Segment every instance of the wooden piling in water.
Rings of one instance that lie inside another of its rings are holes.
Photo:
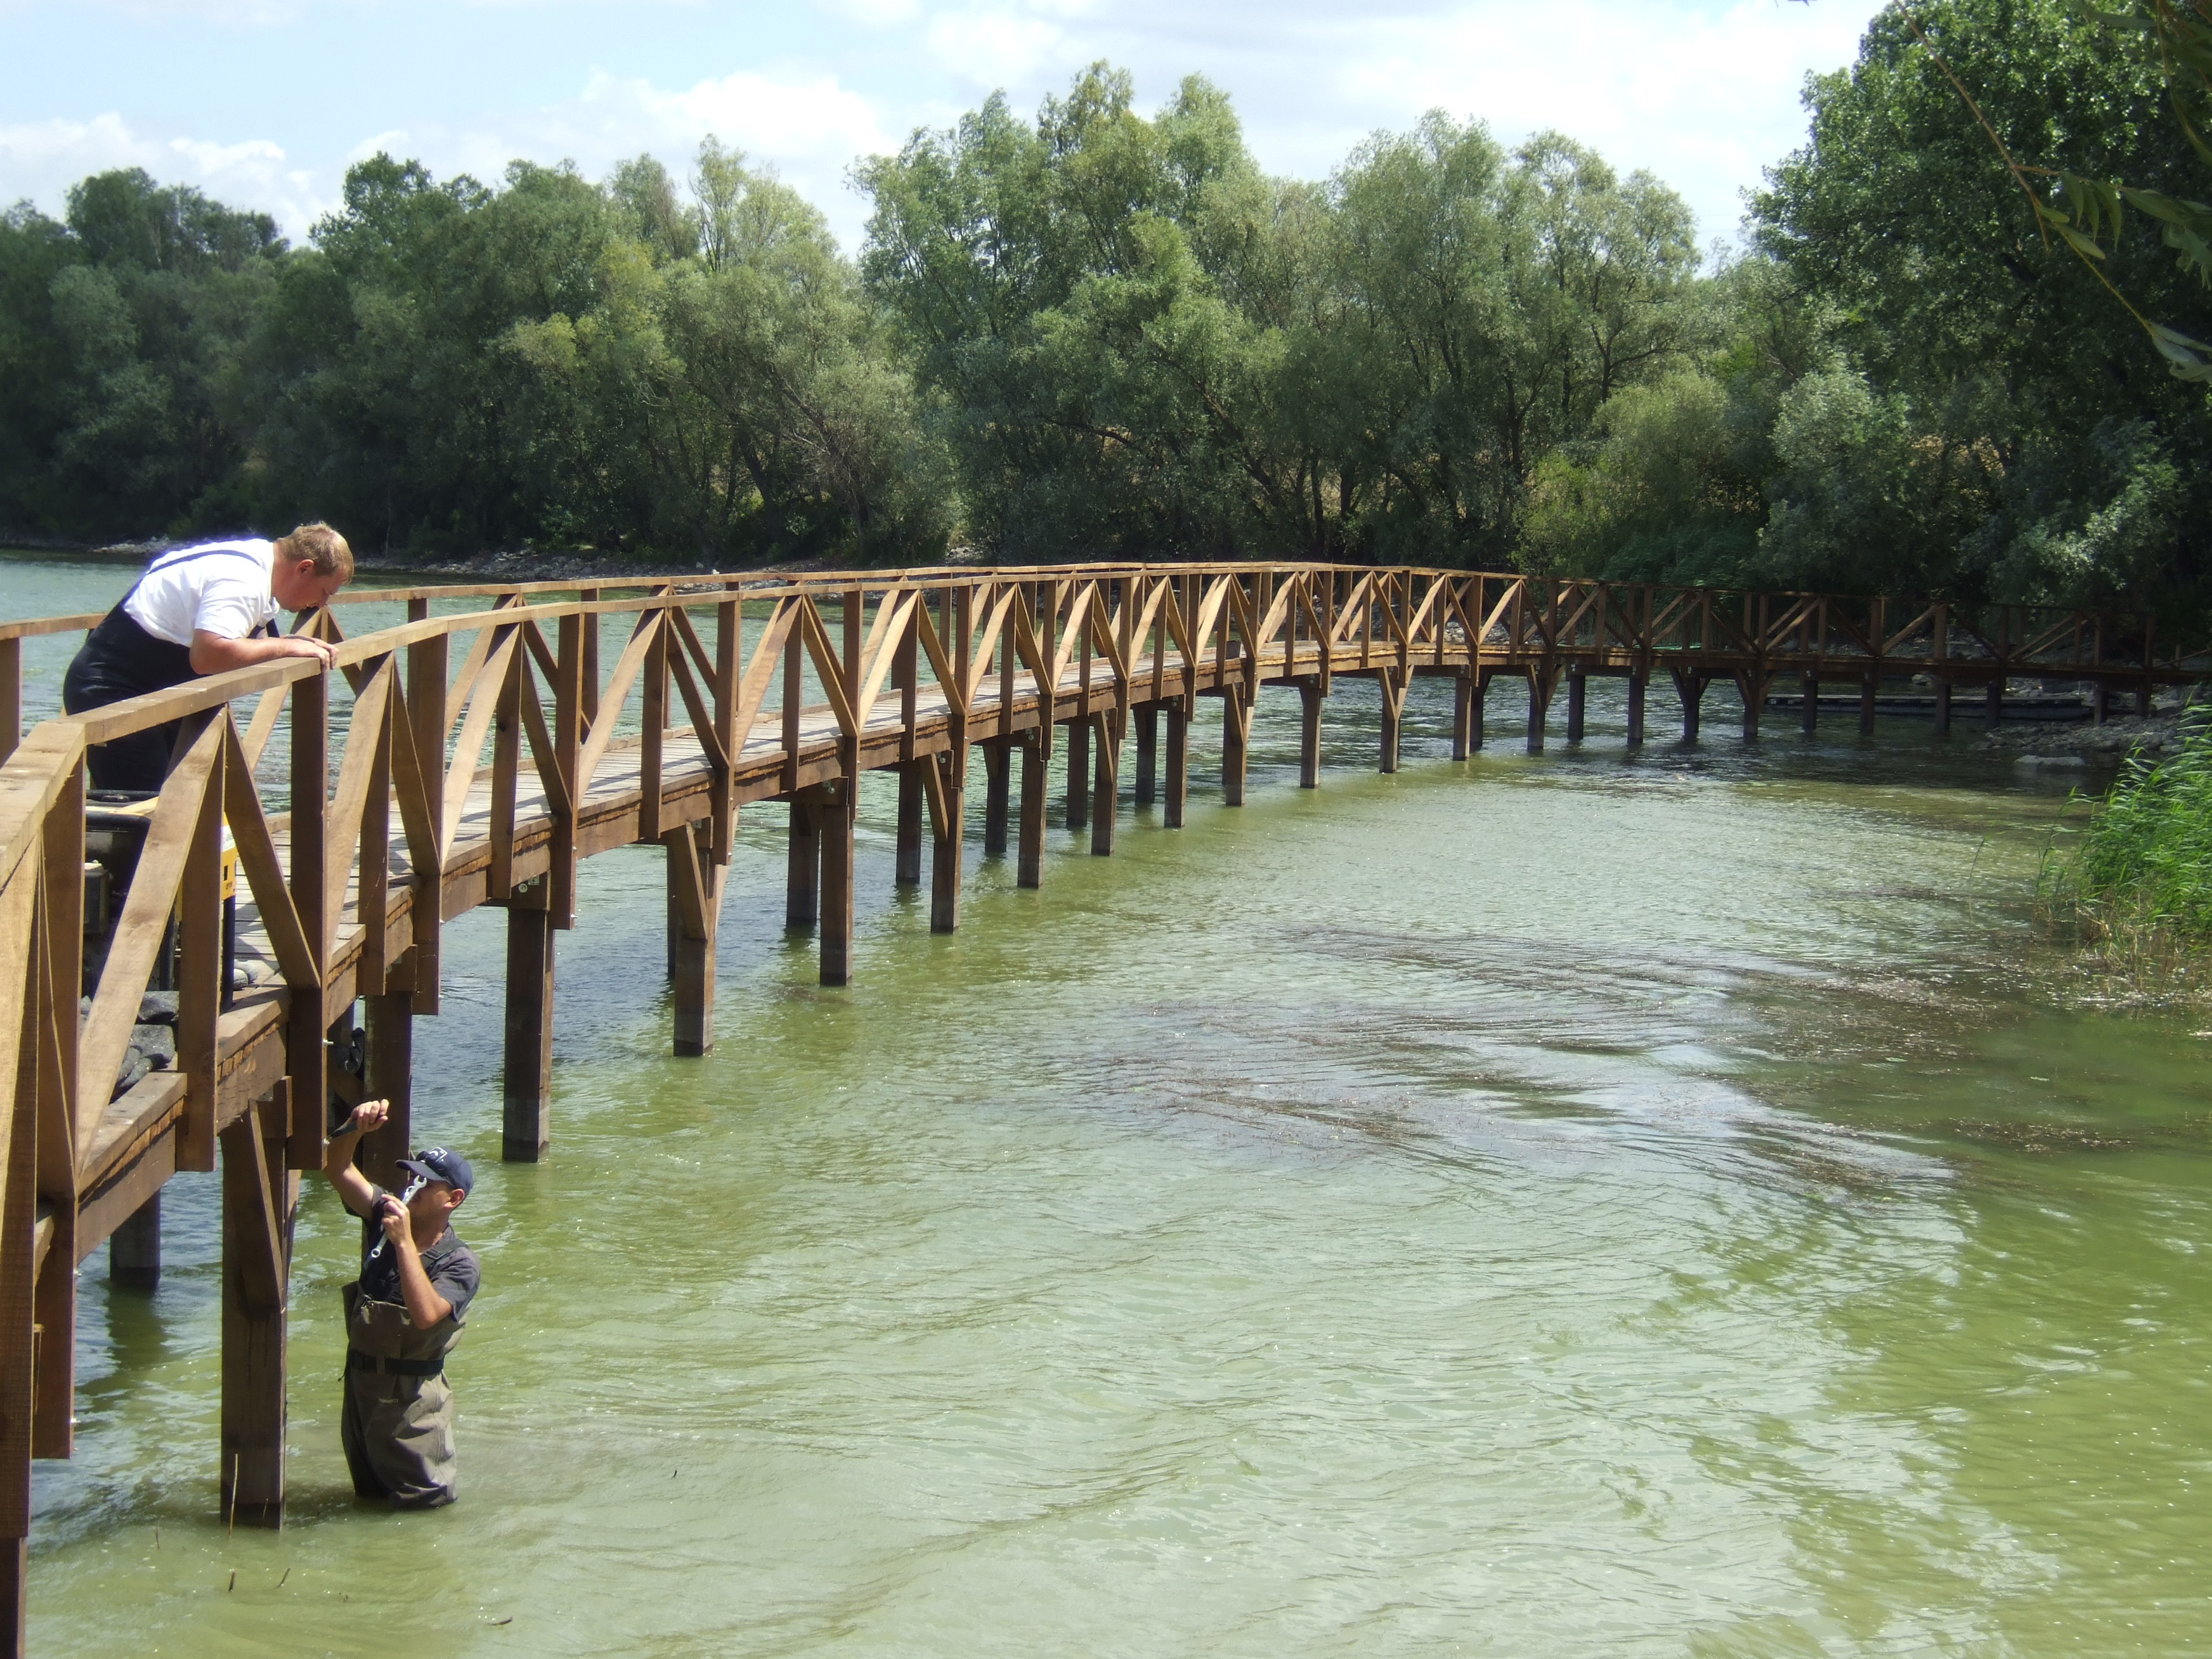
[[[1118,769],[1121,744],[1117,714],[1110,708],[1091,717],[1096,730],[1097,745],[1091,804],[1091,853],[1095,856],[1110,856],[1114,850],[1118,802]]]
[[[1820,681],[1816,674],[1808,672],[1801,675],[1801,731],[1809,736],[1816,733],[1818,726]]]
[[[109,1237],[109,1282],[112,1288],[149,1292],[158,1287],[161,1273],[161,1194],[157,1191],[139,1206]]]
[[[703,1056],[713,1048],[716,937],[727,867],[712,863],[712,824],[702,821],[672,827],[662,837],[667,857],[671,915],[677,938],[676,959],[672,967],[673,1053],[679,1057]]]
[[[923,835],[924,793],[921,775],[909,765],[898,772],[895,868],[895,884],[903,886],[920,885]]]
[[[1080,832],[1089,826],[1091,791],[1090,725],[1086,719],[1079,719],[1066,722],[1066,757],[1064,824],[1070,832]]]
[[[1567,675],[1568,704],[1566,721],[1566,738],[1571,743],[1581,743],[1585,736],[1587,687],[1586,677],[1580,673],[1571,672]]]
[[[1649,681],[1648,672],[1639,670],[1629,675],[1627,693],[1626,745],[1630,750],[1643,746],[1646,740],[1646,706]]]
[[[1399,769],[1404,703],[1411,680],[1386,670],[1377,673],[1376,681],[1381,696],[1381,726],[1378,769],[1383,775],[1393,775]]]
[[[1179,830],[1184,824],[1188,776],[1188,708],[1180,698],[1168,704],[1163,827]]]
[[[1244,804],[1247,781],[1249,740],[1251,715],[1250,707],[1239,688],[1232,686],[1220,697],[1223,709],[1223,787],[1224,805],[1240,807]]]
[[[518,889],[507,906],[507,961],[502,1087],[502,1160],[508,1162],[538,1162],[550,1142],[550,1082],[556,934],[548,904],[548,885],[543,878]]]
[[[298,1173],[286,1169],[286,1109],[249,1103],[241,1115],[222,1133],[221,1461],[220,1492],[222,1512],[229,1523],[267,1529],[282,1526],[286,1500],[287,1306],[292,1240],[298,1193]],[[320,1116],[325,1104],[319,1097],[298,1106]]]
[[[858,773],[849,772],[846,775],[822,785],[815,814],[820,848],[820,908],[817,929],[820,985],[841,988],[850,983],[855,915],[855,826]]]
[[[816,927],[819,915],[820,836],[817,811],[817,792],[810,789],[793,795],[788,802],[789,818],[787,833],[786,927],[791,930],[811,930]]]
[[[1157,702],[1146,702],[1135,708],[1136,769],[1133,783],[1133,805],[1148,806],[1156,803],[1158,790],[1159,707]]]
[[[1455,762],[1465,762],[1471,755],[1476,681],[1472,675],[1462,674],[1454,678],[1454,708],[1451,757]]]
[[[1532,667],[1526,676],[1528,691],[1526,743],[1526,752],[1533,756],[1543,752],[1546,741],[1546,720],[1548,705],[1554,683],[1547,667]]]
[[[951,933],[958,929],[963,869],[964,805],[964,769],[949,762],[942,766],[933,757],[915,763],[935,770],[934,787],[928,791],[932,807],[932,899],[931,931],[934,933]],[[1000,837],[1003,848],[1004,832],[1002,805]]]
[[[1006,739],[983,743],[986,793],[982,851],[987,858],[1003,858],[1007,851],[1010,803],[1009,793],[1012,744]]]
[[[1985,690],[1985,720],[1989,730],[1995,732],[2002,722],[2003,701],[2006,688],[2002,678],[1991,678]]]
[[[1702,700],[1708,685],[1707,677],[1694,671],[1674,667],[1669,672],[1677,691],[1681,708],[1681,738],[1684,743],[1696,742],[1700,732]]]
[[[1306,789],[1316,788],[1319,783],[1321,766],[1321,718],[1325,695],[1317,680],[1307,679],[1299,682],[1302,711],[1299,787]]]
[[[1034,732],[1019,745],[1021,762],[1021,787],[1018,842],[1018,886],[1034,890],[1041,886],[1048,800],[1048,758],[1041,732]]]
[[[1936,680],[1935,698],[1934,736],[1946,739],[1950,734],[1952,719],[1953,688],[1948,675],[1939,675]]]
[[[1861,683],[1858,726],[1861,736],[1872,736],[1875,732],[1881,681],[1878,674],[1870,672],[1863,676]]]

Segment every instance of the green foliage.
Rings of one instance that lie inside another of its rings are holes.
[[[0,420],[0,520],[24,530],[102,538],[330,517],[367,549],[459,551],[532,543],[691,552],[731,564],[776,556],[923,560],[942,552],[957,503],[940,450],[924,437],[908,380],[888,356],[884,325],[811,205],[710,139],[702,146],[691,204],[651,157],[624,162],[602,187],[565,169],[514,164],[495,190],[379,155],[349,170],[341,210],[316,227],[312,248],[287,250],[269,223],[131,173],[100,174],[73,190],[65,226],[21,207],[0,222],[0,361],[16,394]]]
[[[1595,154],[1550,134],[1507,156],[1482,127],[1432,116],[1413,133],[1370,140],[1324,188],[1263,178],[1248,154],[1225,97],[1194,78],[1151,121],[1134,113],[1127,76],[1097,66],[1025,125],[995,98],[949,131],[918,133],[901,153],[860,169],[876,201],[862,271],[896,318],[923,386],[938,398],[980,538],[1009,557],[1301,550],[1311,555],[1510,560],[1531,474],[1553,445],[1585,434],[1606,398],[1679,362],[1695,333],[1690,217],[1677,198],[1643,173],[1621,180]]]
[[[2057,0],[1941,0],[1876,17],[1853,68],[1808,83],[1809,143],[1773,170],[1754,207],[1760,246],[1808,306],[1826,359],[1809,366],[1819,378],[1777,411],[1777,469],[1766,482],[1771,521],[1759,546],[1762,580],[1941,592],[1964,602],[1998,599],[2203,611],[2212,434],[2203,393],[2159,371],[2090,267],[2057,239],[2047,245],[2006,161],[2129,174],[2147,188],[2183,196],[2199,160],[2160,110],[2158,77]],[[2106,270],[2123,272],[2154,312],[2196,330],[2208,300],[2145,220],[2102,221]],[[1964,88],[1988,131],[1961,112]]]
[[[2212,941],[2212,719],[2197,710],[2185,725],[2180,752],[2155,764],[2136,757],[2094,811],[2089,829],[2072,858],[2046,872],[2044,896],[2046,906],[2075,911],[2099,935],[2136,946],[2200,947]]]

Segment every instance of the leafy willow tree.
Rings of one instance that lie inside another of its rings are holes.
[[[2212,456],[2203,392],[2167,374],[2114,311],[2096,272],[2062,246],[2045,246],[2004,156],[2125,175],[2179,195],[2200,164],[2160,108],[2158,78],[2142,60],[2107,50],[2100,31],[2057,0],[1942,0],[1876,16],[1852,69],[1812,83],[1810,143],[1774,170],[1755,207],[1762,244],[1826,313],[1834,360],[1806,392],[1762,547],[1768,569],[1806,581],[1905,576],[1953,595],[2097,603],[2188,599],[2203,577],[2204,462]],[[2177,266],[2150,220],[2124,226],[2109,256],[2152,312],[2201,333],[2207,301],[2194,275]],[[1970,88],[1988,131],[1960,118],[1959,85]]]
[[[1507,155],[1482,127],[1432,116],[1411,135],[1376,137],[1323,187],[1267,179],[1251,160],[1224,94],[1194,78],[1150,121],[1135,112],[1127,75],[1097,65],[1027,125],[995,98],[947,132],[918,132],[901,153],[860,170],[876,202],[861,269],[890,310],[958,453],[975,533],[1008,557],[1297,550],[1323,556],[1510,558],[1529,474],[1551,446],[1583,434],[1608,395],[1662,371],[1688,348],[1696,327],[1690,217],[1680,200],[1646,174],[1620,179],[1595,154],[1550,134]]]
[[[61,224],[21,204],[0,221],[0,382],[9,389],[0,411],[0,515],[29,530],[122,534],[184,519],[237,513],[245,504],[241,475],[253,417],[240,398],[244,356],[256,316],[276,283],[286,247],[267,216],[233,211],[185,187],[161,187],[141,170],[102,173],[73,186]]]

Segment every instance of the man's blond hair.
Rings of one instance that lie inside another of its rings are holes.
[[[305,559],[311,560],[317,577],[326,579],[335,576],[341,584],[350,580],[354,574],[354,561],[349,544],[341,534],[324,522],[319,521],[301,525],[274,544],[276,557],[287,562]]]

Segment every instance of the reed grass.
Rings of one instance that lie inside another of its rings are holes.
[[[2046,920],[2077,927],[2084,942],[2132,975],[2198,977],[2212,962],[2212,708],[2199,708],[2185,714],[2179,751],[2157,762],[2132,756],[2109,792],[2092,802],[2091,821],[2069,856],[2047,859],[2038,896]]]

